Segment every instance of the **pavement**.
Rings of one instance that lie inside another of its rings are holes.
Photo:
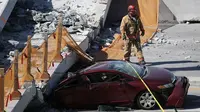
[[[199,33],[200,28],[200,24],[179,24],[174,26],[173,26],[163,31],[156,34],[152,41],[151,41],[143,48],[143,52],[145,59],[145,60],[148,64],[148,66],[154,66],[168,69],[172,72],[177,76],[186,76],[190,81],[191,86],[195,86],[200,87],[200,31]],[[133,56],[130,61],[137,62],[137,59]]]

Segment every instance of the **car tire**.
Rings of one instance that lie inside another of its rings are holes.
[[[153,109],[157,106],[156,102],[153,97],[148,91],[143,91],[145,92],[141,92],[137,97],[137,101],[136,102],[138,107],[142,109],[149,110]]]

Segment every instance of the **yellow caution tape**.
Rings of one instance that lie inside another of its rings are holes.
[[[129,66],[131,66],[131,67],[137,75],[144,85],[149,92],[151,94],[158,105],[162,112],[165,112],[161,105],[160,104],[151,91],[144,81],[137,72],[134,67],[133,67],[129,64],[131,63],[126,62],[130,65]]]

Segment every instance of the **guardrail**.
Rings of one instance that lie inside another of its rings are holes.
[[[0,67],[0,112],[4,110],[5,107],[7,107],[9,101],[14,100],[19,100],[21,96],[19,89],[31,83],[49,80],[50,76],[47,70],[52,66],[54,66],[54,62],[60,62],[64,59],[61,55],[61,50],[66,46],[70,47],[78,54],[83,58],[89,61],[90,61],[94,60],[84,52],[78,45],[70,35],[65,27],[62,26],[62,17],[60,17],[58,25],[56,31],[49,36],[49,37],[44,39],[44,41],[41,46],[37,48],[33,48],[31,44],[31,36],[28,36],[27,44],[21,53],[19,54],[17,50],[15,50],[14,57],[14,59],[11,65],[4,75],[4,69]]]

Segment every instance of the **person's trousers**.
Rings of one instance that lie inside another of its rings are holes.
[[[136,50],[136,55],[138,59],[139,63],[140,61],[144,61],[144,57],[142,51],[140,40],[140,39],[131,38],[127,38],[125,41],[125,51],[124,58],[125,60],[129,60],[131,55],[131,50],[132,46],[134,46]]]

